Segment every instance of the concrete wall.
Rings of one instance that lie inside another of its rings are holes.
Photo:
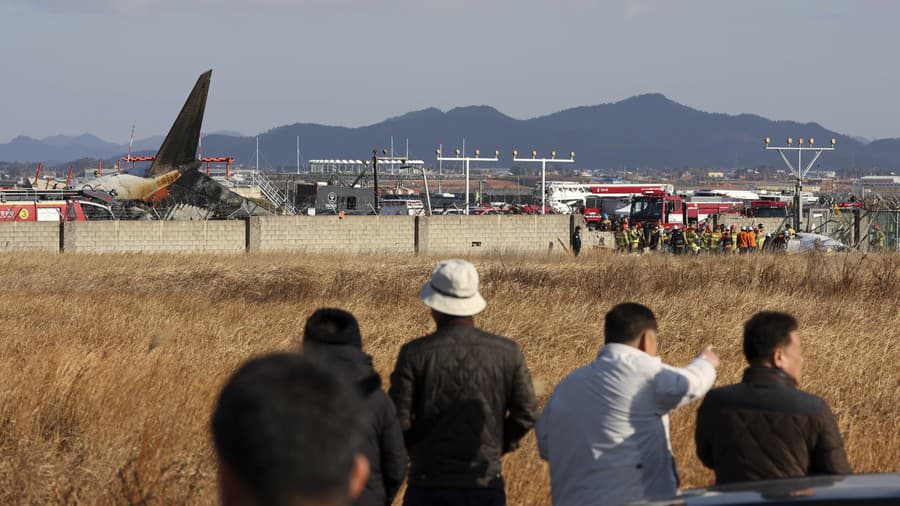
[[[37,251],[60,251],[60,224],[56,222],[16,222],[0,222],[0,252]]]
[[[557,238],[568,248],[570,239],[570,217],[562,215],[539,216],[535,215],[508,216],[502,215],[470,216],[449,215],[441,216],[421,217],[419,231],[419,252],[434,254],[512,254],[554,252],[558,253],[564,251]]]
[[[378,253],[455,255],[561,253],[569,247],[572,220],[567,215],[513,216],[492,215],[488,216],[445,216],[423,217],[399,216],[347,216],[341,219],[336,216],[254,217],[247,221],[107,221],[54,223],[0,223],[0,251],[63,251],[69,253],[113,253],[128,252],[151,253],[235,253],[247,251],[281,251],[323,253]],[[599,237],[584,235],[585,249],[599,243]]]
[[[133,252],[150,253],[188,253],[197,252],[218,253],[229,252],[234,253],[246,251],[246,224],[242,221],[94,221],[92,222],[67,222],[64,226],[63,248],[64,252],[83,253]]]
[[[316,253],[415,253],[415,218],[410,216],[347,216],[342,219],[335,216],[292,216],[288,217],[255,217],[250,220],[248,251],[298,251]]]
[[[590,231],[582,228],[582,252],[590,251],[595,248],[606,249],[615,249],[615,240],[614,233],[609,231]]]

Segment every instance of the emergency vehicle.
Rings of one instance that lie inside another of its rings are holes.
[[[104,220],[115,219],[110,205],[114,199],[106,194],[82,190],[49,190],[27,189],[1,189],[0,194],[0,221],[34,222],[38,221],[46,222]]]
[[[586,184],[575,182],[560,182],[552,181],[547,183],[547,192],[546,196],[547,206],[561,213],[572,213],[575,209],[588,208],[589,200],[600,199],[612,201],[629,199],[636,196],[647,195],[660,195],[675,192],[672,184],[640,184],[626,183],[598,184]],[[537,184],[535,191],[535,197],[539,202],[541,198],[541,185]]]
[[[762,218],[784,218],[788,216],[788,203],[783,201],[762,200],[752,201],[744,210],[744,214],[749,217]]]
[[[712,216],[722,214],[740,214],[743,210],[743,204],[739,202],[699,202],[685,201],[682,197],[675,195],[664,195],[660,196],[645,196],[632,199],[629,218],[629,224],[637,225],[647,222],[655,225],[658,221],[667,229],[677,225],[683,226],[697,223],[708,220]]]

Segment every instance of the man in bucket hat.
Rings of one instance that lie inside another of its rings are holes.
[[[506,505],[506,500],[501,468],[501,456],[517,448],[519,440],[535,425],[537,406],[530,375],[519,347],[514,341],[488,333],[475,327],[474,316],[486,308],[486,302],[479,292],[479,275],[474,265],[463,260],[448,260],[439,263],[420,291],[420,299],[430,310],[438,329],[434,333],[411,341],[402,347],[391,379],[390,395],[397,408],[411,462],[408,486],[403,505]]]

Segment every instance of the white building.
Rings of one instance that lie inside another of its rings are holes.
[[[885,197],[900,197],[900,176],[865,176],[856,180],[853,187],[854,194],[859,197],[864,197],[868,195],[879,195]]]
[[[311,174],[358,174],[365,169],[369,171],[372,161],[370,160],[324,159],[318,160],[310,160],[309,165]],[[378,167],[379,173],[391,175],[396,174],[420,174],[424,166],[423,160],[378,160]]]

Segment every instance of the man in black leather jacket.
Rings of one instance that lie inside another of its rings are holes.
[[[434,333],[411,341],[402,347],[391,380],[390,395],[396,405],[411,460],[408,488],[403,505],[504,505],[506,501],[501,468],[501,456],[516,449],[519,441],[533,426],[537,417],[537,406],[530,375],[519,347],[514,341],[488,333],[475,327],[473,316],[485,309],[486,303],[478,291],[478,273],[473,265],[463,259],[440,262],[420,292],[420,298],[431,310],[438,329]]]

